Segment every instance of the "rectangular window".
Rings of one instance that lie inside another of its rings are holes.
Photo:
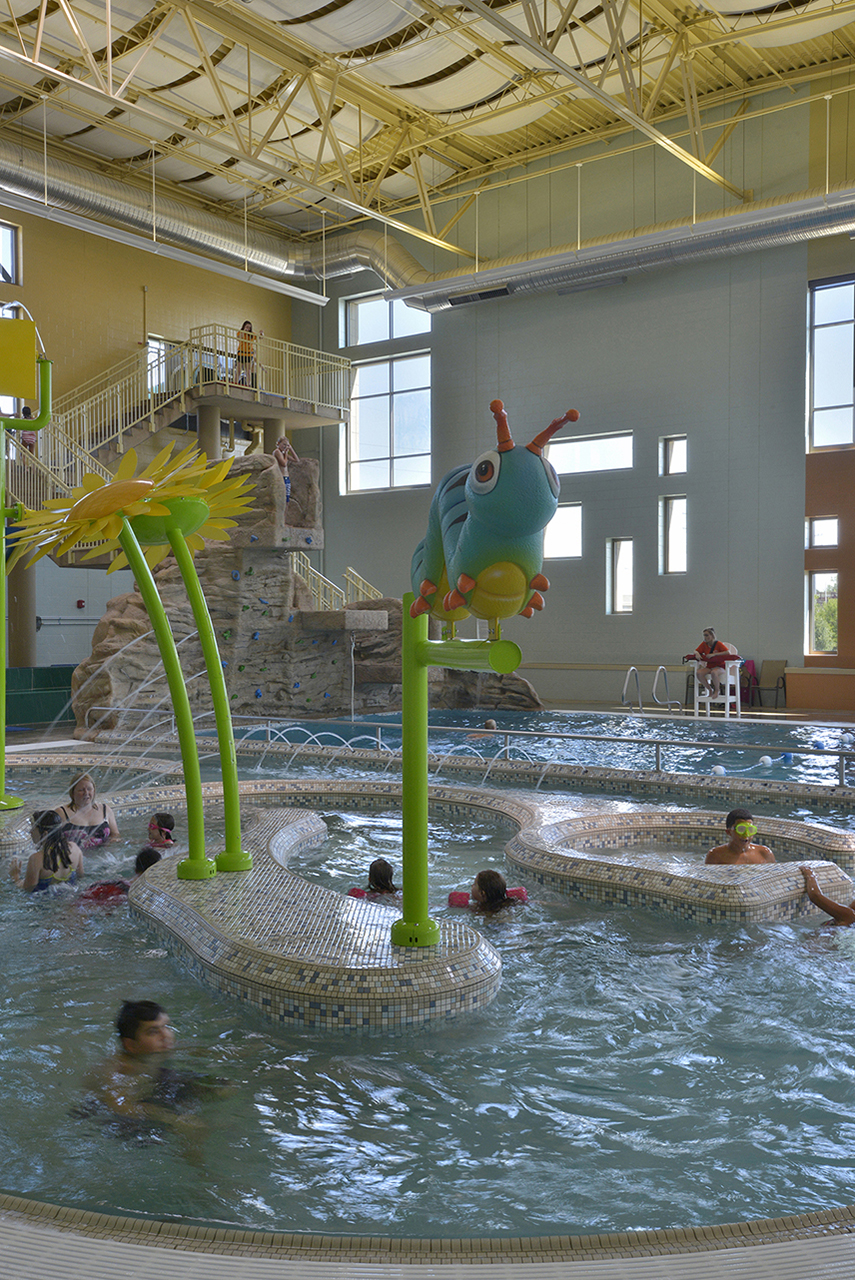
[[[9,224],[0,223],[0,283],[7,284],[20,284],[19,253],[19,229]]]
[[[660,461],[659,470],[660,476],[683,474],[687,472],[687,438],[684,434],[679,436],[663,437],[659,440],[660,452]]]
[[[559,505],[553,518],[546,527],[544,537],[544,559],[577,558],[582,556],[582,508],[580,503]]]
[[[607,612],[614,614],[633,612],[633,539],[620,538],[607,540]]]
[[[837,573],[810,573],[806,574],[807,594],[806,623],[806,652],[833,654],[837,652]]]
[[[838,543],[838,520],[835,516],[826,518],[808,518],[805,523],[805,548],[815,548],[836,547]]]
[[[631,468],[633,464],[633,436],[631,432],[608,436],[588,437],[558,440],[547,445],[546,456],[558,474],[571,474]]]
[[[660,572],[666,574],[687,573],[687,499],[684,495],[676,497],[663,497],[659,499],[660,517]]]
[[[431,314],[409,307],[400,299],[390,301],[380,294],[369,297],[349,300],[345,304],[344,313],[345,329],[343,346],[348,347],[382,342],[431,332]]]
[[[356,366],[350,421],[344,430],[346,458],[345,491],[350,492],[428,485],[430,481],[431,422],[430,353],[420,353],[391,359],[368,362]]]
[[[810,450],[847,447],[855,443],[853,431],[853,409],[855,405],[855,282],[852,278],[838,279],[814,282],[810,288],[809,327],[808,446]]]

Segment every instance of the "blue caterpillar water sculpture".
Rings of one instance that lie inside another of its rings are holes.
[[[471,614],[482,619],[497,620],[520,614],[529,618],[544,605],[542,593],[550,585],[542,573],[543,531],[556,511],[560,489],[557,473],[542,453],[544,446],[560,427],[579,418],[578,410],[570,410],[547,426],[527,446],[515,446],[502,400],[494,400],[490,407],[496,421],[497,446],[479,456],[471,466],[457,466],[442,479],[431,501],[426,537],[417,545],[410,570],[415,598],[409,613],[414,617],[427,612],[451,624]]]

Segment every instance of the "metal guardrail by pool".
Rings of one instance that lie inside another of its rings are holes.
[[[662,749],[667,747],[685,750],[718,750],[754,752],[759,755],[782,755],[781,746],[727,741],[668,738],[656,739],[646,736],[625,736],[609,734],[565,733],[537,730],[472,728],[474,727],[429,726],[427,733],[436,735],[503,739],[503,744],[493,759],[510,759],[510,747],[514,739],[539,739],[594,743],[609,743],[654,748],[655,772],[662,772]],[[263,733],[265,742],[288,741],[283,736],[288,730],[301,729],[313,737],[322,734],[335,734],[335,726],[345,723],[356,729],[368,731],[365,735],[374,739],[378,750],[388,753],[393,749],[383,743],[383,730],[400,737],[402,725],[387,721],[318,721],[289,720],[285,717],[274,720],[260,720],[254,717],[233,716],[236,744],[240,745],[239,726],[246,725],[244,739]],[[786,753],[801,756],[833,757],[837,759],[838,785],[846,786],[846,764],[855,760],[855,747],[822,748],[797,745]],[[151,708],[93,707],[89,711],[112,715],[133,713],[143,718],[155,714]],[[174,718],[161,715],[155,724],[158,729],[170,724],[172,735],[176,731]],[[198,728],[203,720],[213,720],[213,712],[204,712],[193,718]],[[348,747],[349,741],[339,735],[342,747]],[[305,746],[309,743],[291,743],[295,746]],[[544,765],[557,762],[543,760]]]

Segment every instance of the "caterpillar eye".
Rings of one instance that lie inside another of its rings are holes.
[[[551,491],[557,499],[560,494],[560,482],[557,474],[551,463],[544,456],[541,459]]]
[[[490,492],[496,485],[501,465],[498,453],[493,450],[480,456],[473,464],[469,476],[469,486],[474,493],[483,494]]]

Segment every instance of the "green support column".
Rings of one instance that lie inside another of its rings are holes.
[[[432,642],[428,638],[428,614],[412,619],[409,612],[414,596],[408,592],[403,599],[402,638],[402,804],[403,826],[402,859],[403,916],[392,925],[391,938],[395,945],[414,947],[435,945],[439,940],[439,925],[428,916],[428,668],[433,665],[466,670],[491,670],[502,675],[516,670],[522,659],[522,652],[515,643],[505,640],[484,641],[453,639]]]
[[[225,850],[216,857],[218,871],[239,871],[252,869],[252,855],[241,848],[240,798],[232,720],[224,674],[213,625],[203,590],[181,527],[175,520],[167,518],[165,522],[171,548],[174,554],[186,588],[200,640],[213,701],[220,758],[225,817]]]
[[[403,785],[402,918],[392,925],[391,936],[393,944],[410,947],[435,945],[439,940],[439,925],[428,915],[428,770],[427,766],[428,714],[428,667],[417,657],[417,648],[428,641],[428,615],[413,619],[408,614],[413,597],[410,592],[403,600],[402,643],[402,780]]]
[[[123,517],[119,540],[135,579],[154,631],[164,668],[173,705],[184,773],[184,785],[187,802],[187,816],[189,855],[178,864],[177,874],[180,879],[207,879],[217,874],[214,862],[205,856],[204,816],[199,759],[192,714],[186,687],[169,621],[157,591],[153,576],[136,536],[127,519]]]

